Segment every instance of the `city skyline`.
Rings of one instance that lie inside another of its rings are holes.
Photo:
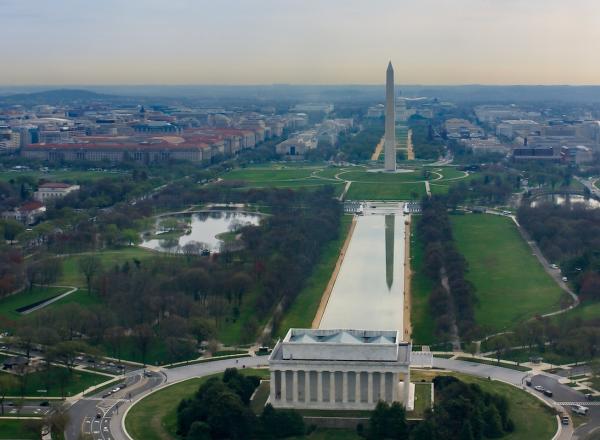
[[[248,85],[263,84],[382,84],[380,70],[390,58],[396,66],[398,82],[404,84],[599,84],[600,62],[593,55],[592,42],[600,40],[600,27],[596,26],[596,17],[600,16],[600,4],[591,0],[575,0],[569,3],[556,0],[505,1],[477,0],[459,0],[452,2],[429,0],[418,2],[382,0],[368,3],[359,0],[320,2],[311,0],[279,2],[273,0],[212,2],[181,0],[166,2],[158,0],[107,1],[90,3],[75,0],[39,1],[0,0],[0,37],[9,42],[3,50],[6,61],[0,73],[0,85],[179,84]]]

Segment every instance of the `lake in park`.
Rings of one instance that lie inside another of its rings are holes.
[[[366,210],[365,215],[357,217],[357,223],[319,327],[323,329],[354,329],[403,330],[405,239],[405,217],[400,209],[393,210],[385,209]]]
[[[204,243],[210,251],[218,251],[222,242],[217,236],[222,233],[226,233],[248,224],[257,225],[262,217],[260,214],[228,210],[220,210],[218,211],[206,211],[158,218],[155,226],[157,233],[151,238],[145,238],[141,244],[142,247],[164,252],[178,253],[182,252],[181,248],[187,244],[193,242]],[[171,231],[163,231],[165,238],[161,240],[161,225],[168,219],[174,219],[184,226],[180,235]]]

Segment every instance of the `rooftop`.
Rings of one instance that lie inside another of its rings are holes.
[[[400,332],[395,330],[321,329],[289,329],[284,339],[278,343],[271,356],[270,362],[285,361],[317,361],[326,363],[340,361],[363,362],[387,362],[394,365],[407,365],[410,361],[411,344],[407,342],[402,342]]]

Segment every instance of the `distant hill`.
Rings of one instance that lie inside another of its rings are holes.
[[[44,104],[53,105],[81,103],[85,103],[102,101],[106,102],[124,99],[115,95],[103,94],[86,90],[76,89],[57,89],[44,91],[28,93],[22,93],[0,96],[0,105],[13,105],[17,104],[28,105]]]

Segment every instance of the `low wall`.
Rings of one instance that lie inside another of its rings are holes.
[[[303,418],[307,426],[313,425],[319,428],[340,429],[356,429],[358,424],[362,424],[366,427],[368,424],[370,418],[354,417],[326,417],[304,416]]]

